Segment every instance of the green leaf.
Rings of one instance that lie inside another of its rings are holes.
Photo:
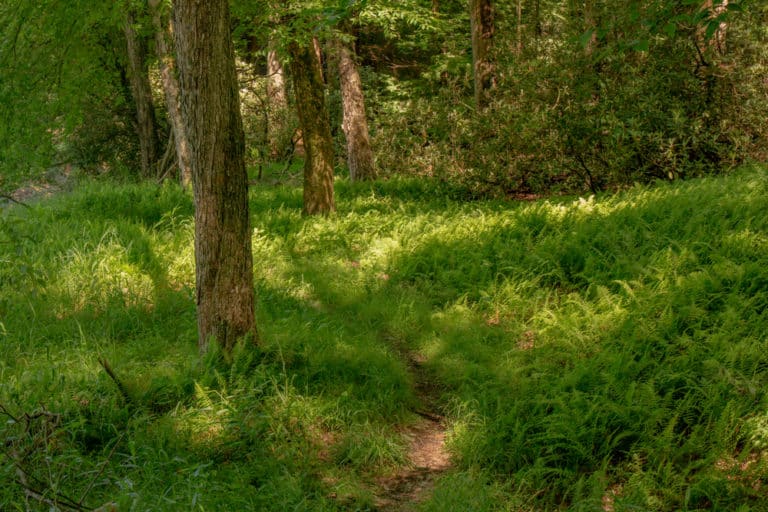
[[[589,44],[591,40],[595,33],[595,29],[590,29],[585,32],[579,37],[579,42],[581,46],[586,48]]]
[[[716,32],[717,32],[720,27],[721,23],[719,20],[715,19],[708,22],[706,29],[705,35],[705,39],[707,40],[711,39]]]
[[[639,40],[635,40],[630,43],[629,47],[635,51],[646,52],[649,50],[649,39],[640,39]]]

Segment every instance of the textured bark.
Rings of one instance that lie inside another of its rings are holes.
[[[362,84],[354,54],[350,47],[339,38],[334,43],[339,72],[339,83],[341,92],[343,117],[342,128],[345,135],[347,146],[347,160],[351,181],[375,179],[376,173],[369,135]]]
[[[158,141],[155,114],[146,61],[146,48],[144,42],[135,31],[136,13],[130,8],[123,27],[126,40],[128,61],[128,77],[136,113],[136,128],[140,146],[141,172],[144,177],[151,177],[158,158]]]
[[[516,45],[516,53],[519,55],[523,52],[523,30],[522,10],[523,12],[522,0],[517,0],[516,9],[517,24],[516,25],[516,34],[517,38]]]
[[[244,161],[244,135],[242,123],[227,0],[175,0],[174,5],[174,30],[181,95],[181,105],[190,145],[190,162],[192,171],[195,207],[195,237],[196,293],[200,349],[204,351],[214,338],[227,352],[240,337],[248,336],[257,341],[254,307],[253,269],[247,195],[247,176]]]
[[[721,55],[725,55],[727,50],[727,45],[726,45],[728,25],[724,20],[719,25],[714,38],[716,44],[717,50]],[[713,8],[713,15],[716,17],[726,12],[728,8],[729,0],[722,0]]]
[[[471,24],[472,46],[475,101],[478,110],[483,108],[489,103],[489,90],[493,87],[495,80],[494,74],[495,68],[490,55],[494,30],[493,15],[491,0],[469,0],[470,20]]]
[[[304,175],[304,206],[303,211],[305,215],[327,214],[335,210],[333,183],[333,164],[334,158],[333,145],[324,93],[321,65],[312,43],[303,45],[293,42],[289,47],[291,58],[291,73],[293,81],[299,120],[301,128],[305,154]]]
[[[179,92],[179,86],[175,72],[176,65],[172,45],[172,27],[169,20],[162,12],[161,0],[148,0],[155,34],[156,50],[160,65],[161,84],[163,88],[168,116],[173,133],[178,164],[180,182],[185,189],[192,189],[192,173],[190,165],[190,148],[185,126],[182,119]]]
[[[325,84],[326,82],[324,74],[323,61],[323,52],[321,43],[317,37],[312,37],[312,43],[318,65],[320,81]]]
[[[270,40],[267,55],[267,80],[268,114],[267,130],[268,142],[272,159],[278,157],[280,152],[280,135],[285,130],[287,107],[287,96],[284,69],[275,50],[272,40]]]
[[[699,44],[702,51],[707,50],[713,55],[725,55],[726,51],[726,40],[728,24],[722,20],[715,31],[710,38],[706,38],[707,25],[703,24],[697,31],[697,37],[699,40]],[[729,0],[705,0],[701,8],[702,11],[709,11],[711,20],[727,11]]]

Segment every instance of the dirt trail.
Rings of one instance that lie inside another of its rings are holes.
[[[64,170],[53,172],[49,172],[45,178],[35,182],[30,182],[8,194],[0,193],[0,209],[14,205],[27,205],[27,203],[38,198],[44,197],[48,197],[60,191],[65,189],[72,173],[71,169],[68,165]]]
[[[409,441],[408,455],[410,464],[393,475],[380,478],[376,481],[379,489],[376,494],[376,507],[381,512],[406,512],[414,509],[418,503],[427,499],[434,488],[435,482],[441,473],[451,468],[450,456],[445,446],[446,426],[444,419],[435,409],[439,391],[431,377],[423,366],[423,360],[414,354],[407,354],[410,368],[415,379],[416,394],[422,407],[416,411],[420,418],[416,423],[404,429],[403,434]]]

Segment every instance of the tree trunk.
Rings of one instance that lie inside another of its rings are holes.
[[[591,34],[585,45],[585,51],[588,56],[592,55],[597,47],[598,43],[597,32],[598,26],[598,22],[595,3],[593,2],[596,0],[585,0],[583,13],[584,19],[584,23],[586,31],[591,31]]]
[[[176,67],[173,52],[169,38],[172,32],[170,21],[163,14],[161,0],[149,0],[150,11],[155,32],[156,50],[160,65],[160,72],[168,116],[174,136],[175,146],[178,163],[180,182],[185,189],[192,189],[192,173],[190,165],[190,148],[185,126],[182,118],[179,95],[179,86],[175,71]]]
[[[726,12],[728,8],[729,0],[705,0],[701,9],[709,12],[709,17],[698,31],[701,47],[707,49],[713,55],[725,55],[726,51],[726,40],[728,24],[724,21],[719,22],[717,28],[708,40],[706,36],[709,22]]]
[[[725,55],[727,48],[726,42],[727,38],[728,23],[725,21],[721,21],[718,27],[718,29],[715,35],[715,39],[717,44],[717,49],[720,55]],[[720,0],[719,4],[714,9],[713,15],[718,16],[728,11],[729,0]]]
[[[318,65],[320,80],[324,85],[326,83],[323,64],[323,52],[321,44],[317,36],[312,38],[312,43]]]
[[[268,115],[267,129],[268,144],[270,152],[270,157],[274,159],[280,156],[280,147],[281,135],[286,130],[287,98],[284,69],[279,59],[272,40],[270,38],[267,56],[267,81]]]
[[[489,91],[493,87],[495,79],[494,74],[494,64],[490,58],[490,53],[494,29],[492,4],[490,0],[469,0],[471,29],[475,100],[477,108],[482,110],[489,102]]]
[[[128,9],[128,13],[123,26],[126,40],[128,61],[128,76],[136,113],[136,125],[140,148],[141,172],[145,178],[152,177],[153,169],[158,158],[158,150],[159,144],[157,135],[155,114],[146,61],[146,46],[135,30],[136,14],[132,9]]]
[[[291,58],[291,70],[299,120],[301,128],[305,154],[304,175],[304,206],[303,211],[305,215],[327,214],[335,210],[333,182],[333,145],[325,100],[321,66],[313,44],[301,45],[294,41],[289,47]]]
[[[230,27],[228,0],[175,0],[174,5],[174,25],[182,109],[190,145],[190,163],[192,171],[195,207],[195,237],[196,293],[200,350],[205,351],[213,338],[228,352],[239,338],[250,336],[255,343],[258,339],[254,311],[253,269],[247,195],[247,176],[244,161],[244,136]]]
[[[334,42],[336,49],[339,73],[339,83],[341,92],[343,117],[342,128],[345,135],[347,146],[347,160],[351,181],[375,179],[376,173],[370,141],[362,85],[355,57],[349,46],[341,40],[337,38]]]
[[[517,38],[516,45],[516,51],[517,55],[522,54],[523,48],[523,24],[522,13],[523,11],[522,0],[517,0],[516,7],[516,18],[517,16],[516,33]]]

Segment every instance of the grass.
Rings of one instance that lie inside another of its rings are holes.
[[[19,465],[28,473],[28,484],[52,500],[63,495],[90,508],[114,501],[119,510],[375,510],[375,480],[408,462],[402,426],[416,421],[419,401],[406,354],[417,353],[440,393],[438,407],[450,419],[449,445],[456,463],[418,510],[768,510],[764,497],[768,476],[768,349],[768,170],[752,167],[725,177],[632,189],[607,197],[563,198],[527,203],[464,201],[448,188],[424,181],[396,180],[373,184],[337,183],[338,214],[327,218],[302,218],[299,187],[263,185],[250,192],[259,325],[264,341],[259,353],[240,346],[230,366],[213,353],[200,359],[195,344],[192,201],[177,188],[88,182],[65,195],[0,212],[0,402],[4,407],[0,510],[25,510],[27,505],[17,478]],[[120,391],[98,360],[106,358],[126,389]],[[31,498],[30,508],[50,508]]]

